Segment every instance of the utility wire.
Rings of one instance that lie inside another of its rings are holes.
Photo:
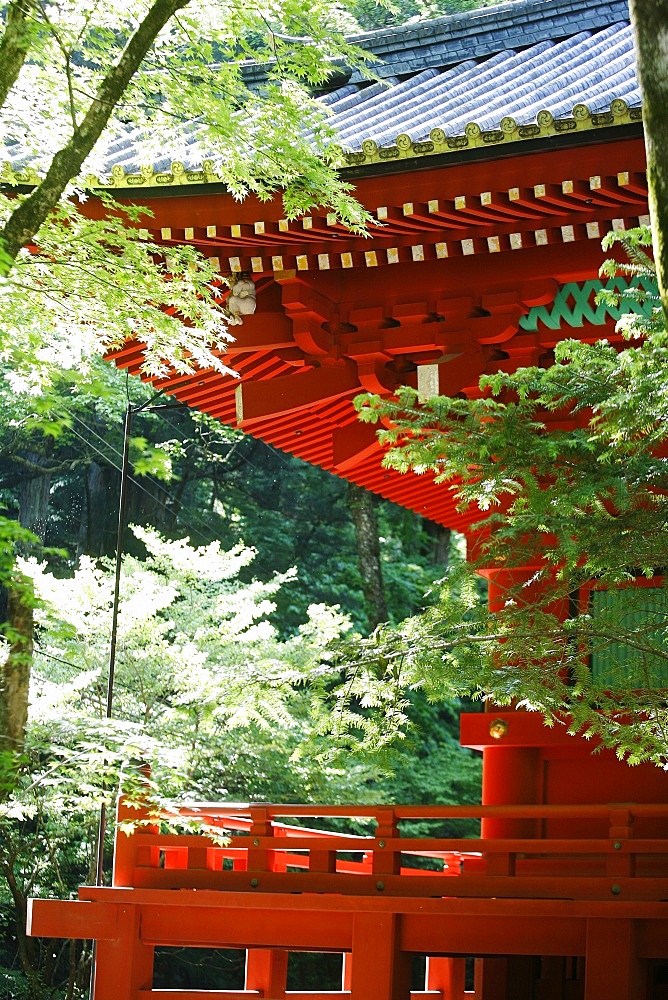
[[[198,536],[205,545],[211,536],[210,526],[203,517],[196,516],[205,532],[196,527],[190,519],[185,519],[181,513],[180,518],[183,527]],[[120,473],[122,468],[117,462],[71,426],[70,431],[110,465]],[[90,435],[95,437],[113,453],[120,458],[121,454],[115,446],[109,442],[76,414],[70,414]],[[173,510],[167,503],[162,501],[135,478],[130,476],[129,481],[161,508],[171,514]],[[172,421],[163,413],[156,413],[158,417],[170,426],[177,436],[180,435],[180,443],[186,443],[188,439]],[[174,504],[182,506],[179,500],[161,484],[156,482],[156,487]],[[271,566],[257,556],[254,561],[257,568],[269,573],[273,571]],[[245,464],[255,471],[263,471],[244,455],[238,455]],[[285,465],[289,464],[289,458],[277,450],[272,449]]]
[[[71,432],[95,452],[99,455],[113,468],[120,473],[122,467],[107,455],[107,454],[78,432],[74,428],[70,428]],[[170,506],[166,503],[162,501],[153,493],[147,489],[136,479],[130,476],[129,481],[138,489],[151,499],[152,502],[166,511],[172,513]],[[191,530],[194,534],[198,535],[201,541],[206,544],[207,540],[210,536],[210,529],[206,534],[190,522],[182,519],[185,528]],[[178,503],[177,498],[161,487],[162,492],[174,503]],[[205,521],[202,518],[201,522],[203,526],[208,528]]]

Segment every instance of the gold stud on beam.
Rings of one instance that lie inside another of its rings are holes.
[[[501,740],[508,732],[508,724],[504,719],[497,718],[490,723],[489,728],[489,732],[491,737],[496,740]]]

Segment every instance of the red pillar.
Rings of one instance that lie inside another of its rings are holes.
[[[118,938],[97,940],[96,947],[94,981],[94,1000],[136,1000],[139,990],[150,990],[152,985],[154,948],[143,943],[140,937],[140,906],[129,905],[119,909],[117,929]]]
[[[483,749],[482,805],[537,804],[541,799],[541,757],[539,748],[529,747],[506,747],[500,746]],[[481,824],[481,837],[486,838],[522,838],[539,836],[537,820],[520,820],[509,818],[485,818]]]
[[[475,1000],[514,1000],[507,991],[508,979],[507,960],[502,957],[487,957],[476,960],[475,989]]]
[[[483,805],[536,804],[542,800],[542,769],[540,749],[533,747],[511,747],[500,746],[486,748],[483,752],[483,772],[482,801]],[[491,611],[502,608],[511,595],[516,598],[518,590],[531,579],[537,568],[532,566],[488,570],[485,574],[488,579],[488,602]],[[483,838],[522,838],[539,836],[540,830],[535,820],[483,819],[481,831]],[[529,584],[522,592],[522,600],[528,603],[534,598],[538,598],[549,584],[541,581],[537,584]],[[568,608],[559,606],[554,611],[565,616]],[[488,705],[486,712],[492,713],[498,710],[492,705]]]
[[[587,923],[584,1000],[643,1000],[648,996],[648,962],[638,959],[633,920],[619,918],[590,918]]]
[[[444,1000],[465,1000],[466,958],[427,957],[426,970],[426,990],[441,990]],[[468,996],[470,1000],[471,995],[469,992]]]
[[[342,956],[342,984],[341,986],[342,990],[350,992],[352,979],[352,952],[344,952]]]
[[[151,817],[148,808],[140,802],[133,802],[132,806],[128,805],[125,797],[122,793],[118,799],[116,815],[116,827],[114,837],[114,855],[112,881],[113,887],[131,887],[135,885],[135,870],[138,865],[158,868],[160,864],[160,850],[156,847],[137,847],[133,833],[126,833],[121,827],[122,822],[135,824],[136,831],[141,834],[150,833],[157,834],[160,826],[146,822]],[[185,851],[182,857],[187,858]]]
[[[258,990],[261,996],[269,997],[273,1000],[281,1000],[286,996],[288,955],[287,950],[254,948],[247,950],[245,978],[245,990]]]
[[[395,913],[355,913],[353,929],[352,965],[350,981],[350,988],[354,1000],[410,1000],[411,970],[411,956],[399,950],[399,938],[400,916]]]

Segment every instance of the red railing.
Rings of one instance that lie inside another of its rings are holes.
[[[121,799],[118,819],[135,822],[134,833],[117,832],[113,885],[143,888],[188,888],[270,892],[328,892],[359,895],[436,896],[599,899],[618,894],[627,899],[664,899],[668,894],[668,805],[466,806],[331,806],[209,803],[172,805],[157,815],[131,808]],[[510,825],[528,821],[540,835],[481,839],[402,836],[402,822],[473,819],[507,820]],[[375,825],[369,836],[335,832],[282,822],[286,820],[364,820]],[[187,820],[202,832],[168,833],[166,825]],[[635,822],[640,821],[651,835],[633,836]],[[596,833],[592,836],[582,836],[583,827]],[[559,836],[540,834],[556,828]]]

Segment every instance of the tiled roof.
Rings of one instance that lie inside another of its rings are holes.
[[[444,67],[473,58],[482,59],[503,50],[524,48],[546,40],[555,41],[572,36],[582,31],[593,31],[617,22],[629,20],[627,0],[516,0],[505,4],[363,34],[353,39],[383,62],[375,69],[380,75],[399,75],[416,72],[429,66]]]
[[[364,34],[353,38],[379,60],[372,66],[381,80],[370,84],[355,70],[344,85],[321,96],[350,165],[359,166],[389,159],[413,157],[640,120],[640,100],[626,0],[517,0],[499,6]],[[215,160],[202,169],[202,147],[194,128],[177,137],[167,156],[149,168],[138,162],[139,142],[135,133],[119,136],[109,144],[105,167],[111,187],[217,181]]]
[[[480,61],[470,59],[442,70],[430,68],[379,90],[378,85],[351,93],[329,95],[327,103],[344,148],[359,149],[366,138],[383,147],[394,143],[398,134],[409,133],[413,141],[425,140],[433,128],[440,128],[449,136],[463,134],[468,123],[476,122],[483,131],[498,128],[502,119],[509,116],[524,124],[535,121],[540,110],[548,110],[555,119],[570,116],[575,105],[583,103],[594,113],[608,108],[612,100],[621,99],[632,106],[641,104],[635,70],[630,26],[623,22],[595,31],[583,31],[557,42],[544,40],[521,51],[513,49],[501,51]]]

